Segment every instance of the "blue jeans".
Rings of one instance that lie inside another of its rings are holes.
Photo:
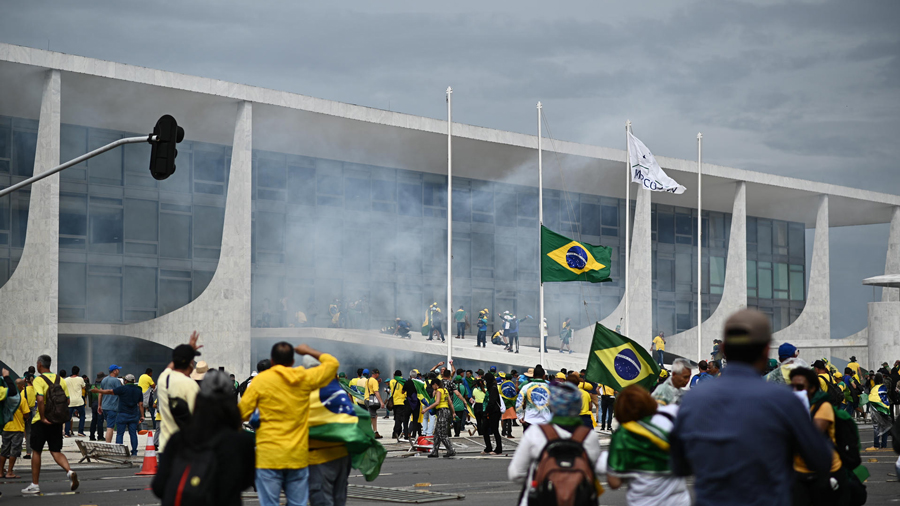
[[[78,434],[84,434],[85,414],[85,405],[74,407],[69,407],[69,418],[65,424],[64,435],[72,435],[71,426],[71,419],[77,412],[79,419],[79,423]]]
[[[345,506],[347,498],[349,473],[351,468],[351,459],[349,455],[336,460],[317,465],[309,466],[310,504],[318,506]]]
[[[664,351],[662,350],[656,350],[657,358],[657,362],[660,368],[664,368]]]
[[[426,412],[423,418],[424,429],[423,430],[425,436],[432,436],[436,427],[437,417]]]
[[[132,421],[127,422],[123,421],[117,421],[116,426],[117,430],[116,439],[116,444],[123,444],[125,430],[127,429],[130,437],[132,449],[132,456],[137,455],[138,443],[137,429],[138,421]]]
[[[890,431],[884,432],[879,440],[877,429],[874,429],[874,448],[887,448],[887,439]]]
[[[105,431],[103,425],[103,416],[99,414],[97,410],[98,406],[97,407],[96,402],[92,407],[92,421],[90,427],[90,437],[95,438],[104,439]]]
[[[257,469],[256,471],[256,478],[255,482],[261,506],[279,506],[280,494],[283,489],[287,500],[287,506],[306,506],[309,498],[309,468],[297,469]]]

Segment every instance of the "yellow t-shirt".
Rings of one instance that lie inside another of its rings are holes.
[[[310,466],[322,464],[336,460],[348,455],[348,451],[344,443],[328,443],[315,440],[310,440],[310,445],[308,455],[308,463]],[[319,447],[320,444],[329,446]]]
[[[591,395],[586,391],[582,389],[580,391],[582,395],[582,409],[580,415],[591,415]]]
[[[364,392],[365,399],[369,399],[371,396],[379,391],[379,382],[377,379],[369,377],[371,378],[361,380],[365,382],[365,394]]]
[[[45,373],[36,377],[33,382],[35,392],[35,396],[44,396],[48,392],[50,384],[53,384],[57,377],[57,375],[52,373]],[[68,398],[69,396],[67,382],[62,379],[59,383]],[[33,416],[32,423],[37,423],[41,420],[39,410],[36,410]],[[49,381],[49,383],[43,379],[44,378]]]
[[[28,402],[29,408],[34,408],[36,404],[36,398],[35,389],[33,385],[28,385],[25,389],[25,396]]]
[[[395,379],[391,379],[389,383],[389,387],[393,394],[392,396],[395,406],[401,405],[405,402],[407,395],[403,390],[403,386]]]
[[[449,408],[448,399],[449,399],[449,395],[447,390],[443,388],[439,388],[438,391],[440,394],[440,400],[435,407],[435,409],[445,408]]]
[[[660,336],[659,335],[655,337],[654,336],[653,342],[654,346],[657,351],[665,351],[665,343],[664,339]]]
[[[813,419],[825,420],[829,422],[827,434],[833,444],[835,441],[835,424],[834,409],[830,403],[823,402],[816,413],[814,414]],[[800,455],[796,454],[794,460],[794,470],[801,473],[811,473]],[[831,471],[832,473],[841,469],[841,461],[836,449],[833,453]]]
[[[601,385],[601,395],[606,396],[613,396],[615,395],[615,391],[614,389],[610,387],[605,385]]]
[[[64,379],[67,385],[67,390],[69,393],[69,407],[77,407],[85,405],[84,399],[82,394],[85,386],[83,378],[75,376],[77,377],[68,377]]]
[[[188,404],[189,411],[193,412],[195,402],[199,389],[198,383],[182,373],[167,368],[159,377],[158,400],[158,412],[161,416],[159,448],[162,453],[170,437],[179,430],[177,425],[170,411],[170,398],[181,398]]]
[[[146,393],[148,389],[154,386],[155,384],[152,378],[148,374],[144,374],[139,377],[138,384],[141,387],[142,393]]]
[[[26,402],[24,396],[20,396],[20,402],[13,414],[13,418],[3,427],[3,432],[24,432],[25,429],[24,416],[30,412],[30,409]]]
[[[860,369],[860,365],[856,362],[852,362],[848,363],[847,367],[851,368],[854,372],[854,377],[856,377],[859,382],[858,377]]]

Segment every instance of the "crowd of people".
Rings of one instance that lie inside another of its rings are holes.
[[[50,356],[39,356],[34,369],[15,382],[4,369],[0,401],[18,395],[20,399],[4,427],[0,466],[5,477],[17,478],[12,469],[25,440],[31,457],[32,481],[22,494],[40,494],[41,453],[47,448],[75,491],[80,483],[62,451],[64,437],[84,437],[85,406],[92,407],[90,439],[123,442],[126,431],[130,437],[132,455],[137,455],[137,429],[145,422],[156,428],[159,470],[152,484],[153,493],[164,500],[191,504],[192,494],[214,499],[214,504],[240,504],[241,491],[255,486],[262,506],[278,505],[282,491],[290,504],[345,504],[352,458],[343,444],[310,445],[310,397],[337,381],[370,417],[373,437],[382,439],[378,426],[382,409],[393,415],[391,438],[416,448],[430,447],[429,458],[456,456],[451,437],[480,435],[484,440],[483,456],[500,456],[516,425],[524,429],[508,468],[508,479],[523,484],[519,504],[545,504],[564,493],[576,498],[576,504],[596,504],[603,475],[612,489],[625,486],[629,505],[748,504],[785,505],[856,505],[865,493],[857,421],[872,421],[876,448],[898,447],[897,403],[899,359],[891,370],[865,371],[853,357],[842,374],[823,358],[807,365],[796,346],[781,344],[776,362],[768,358],[772,335],[765,315],[745,309],[726,321],[723,339],[711,359],[696,364],[677,358],[649,391],[636,383],[620,390],[588,380],[586,370],[549,372],[539,364],[525,371],[467,370],[440,361],[428,370],[395,371],[388,379],[377,369],[358,369],[350,380],[335,357],[306,346],[279,342],[243,383],[201,361],[198,333],[172,351],[172,361],[156,379],[149,368],[137,379],[114,364],[90,383],[78,370],[52,372]],[[461,308],[456,331],[463,335],[467,316]],[[609,444],[601,447],[599,433],[609,433]],[[202,486],[184,487],[185,480],[192,477]],[[295,356],[303,356],[306,367],[295,365]],[[693,476],[693,500],[686,478]]]

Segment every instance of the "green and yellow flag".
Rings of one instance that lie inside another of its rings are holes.
[[[598,323],[596,325],[587,365],[585,380],[607,385],[617,391],[634,384],[638,384],[649,390],[653,387],[657,380],[660,370],[658,366],[645,348],[630,339],[614,332]]]
[[[602,246],[595,246],[569,239],[542,226],[541,231],[541,282],[548,282],[582,281],[601,282],[610,281],[611,248]]]

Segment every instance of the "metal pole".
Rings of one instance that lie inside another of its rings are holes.
[[[150,135],[148,136],[123,138],[101,147],[67,162],[57,166],[42,173],[31,177],[0,191],[0,198],[18,189],[25,187],[77,164],[124,144],[156,141],[156,136]]]
[[[697,305],[698,325],[698,364],[702,359],[702,133],[697,133],[698,147],[698,215],[697,219],[698,255],[697,263],[698,267]]]
[[[625,281],[624,304],[624,335],[629,337],[629,306],[628,302],[629,288],[629,258],[631,238],[630,237],[630,194],[631,174],[630,151],[630,145],[628,136],[631,131],[631,123],[629,119],[626,123],[626,217],[625,226],[626,230],[625,251],[625,273],[624,277]]]
[[[450,327],[450,318],[453,313],[452,306],[452,88],[448,87],[446,91],[447,103],[448,126],[447,151],[448,168],[447,197],[447,223],[448,227],[447,238],[448,242],[447,249],[447,311],[445,319],[448,325],[447,344],[447,368],[453,369],[451,365],[452,357],[452,342],[453,336]]]
[[[539,225],[538,229],[539,257],[538,267],[540,271],[542,258],[541,249],[541,242],[543,215],[543,205],[542,160],[542,104],[538,101],[537,108],[538,130],[539,194]],[[539,335],[540,363],[543,367],[545,363],[544,318],[544,290],[542,277],[540,278],[539,295]]]

